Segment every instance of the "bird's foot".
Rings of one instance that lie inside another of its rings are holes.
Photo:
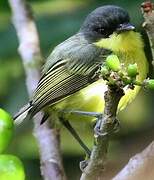
[[[94,128],[95,137],[102,136],[104,136],[109,135],[118,131],[119,131],[120,127],[120,123],[118,119],[115,117],[105,117],[101,119],[98,119],[98,120]],[[105,121],[107,122],[104,122]]]
[[[86,167],[88,166],[89,160],[90,159],[86,159],[86,160],[81,161],[79,165],[81,171],[84,172]]]

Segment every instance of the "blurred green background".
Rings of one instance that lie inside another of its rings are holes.
[[[58,44],[70,36],[77,32],[86,15],[92,10],[99,6],[110,4],[119,5],[128,10],[130,14],[132,21],[137,27],[137,29],[143,33],[143,37],[145,40],[145,47],[150,65],[151,63],[151,58],[147,39],[141,27],[143,19],[140,10],[140,5],[143,0],[135,0],[131,1],[121,0],[55,0],[31,0],[30,3],[33,9],[40,37],[40,42],[44,59],[49,55],[54,46]],[[131,156],[140,151],[153,140],[154,136],[153,132],[154,124],[153,112],[154,108],[154,93],[152,92],[142,91],[133,103],[128,106],[124,111],[120,113],[119,118],[121,122],[121,130],[111,139],[108,156],[108,161],[104,175],[104,179],[108,180],[118,172],[127,162]],[[16,33],[11,22],[11,13],[8,4],[6,0],[1,0],[0,3],[0,107],[3,108],[13,114],[23,105],[28,101],[28,97],[25,84],[25,76],[20,58],[17,52],[18,44]],[[24,126],[16,130],[13,141],[8,150],[8,152],[19,156],[24,163],[28,180],[34,179],[39,180],[41,179],[39,167],[39,161],[37,145],[32,133],[32,129],[33,125],[32,122],[27,122]],[[79,179],[81,173],[79,169],[79,163],[84,157],[84,153],[78,144],[64,128],[62,131],[63,135],[61,140],[62,144],[62,151],[65,169],[70,180],[75,180]],[[86,124],[82,124],[77,123],[76,128],[86,143],[91,147],[93,142],[92,131],[91,127],[86,128]]]

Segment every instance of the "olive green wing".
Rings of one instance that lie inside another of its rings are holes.
[[[98,63],[89,64],[88,66],[90,66],[88,70],[86,64],[78,64],[79,67],[78,71],[70,71],[68,67],[71,67],[67,64],[70,64],[70,59],[65,59],[67,60],[60,60],[55,63],[43,76],[39,82],[38,86],[35,92],[31,104],[32,102],[33,109],[32,107],[31,113],[34,114],[40,110],[44,107],[48,105],[51,105],[60,100],[76,92],[85,87],[89,84],[95,81],[98,79],[98,75],[96,72],[99,70],[100,64]],[[85,71],[86,68],[88,73],[83,74],[83,73],[77,73],[77,72],[81,71],[82,68],[82,72],[86,72]],[[77,64],[74,65],[77,66]]]

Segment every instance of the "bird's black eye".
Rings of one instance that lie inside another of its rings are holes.
[[[94,31],[100,34],[104,34],[105,30],[105,29],[101,27],[98,27],[94,28]]]
[[[94,31],[98,34],[103,36],[107,38],[108,37],[110,36],[108,35],[112,34],[112,31],[109,29],[108,29],[101,27],[96,27],[98,28],[94,28]]]

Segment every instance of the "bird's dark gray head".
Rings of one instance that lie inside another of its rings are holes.
[[[81,27],[80,32],[84,33],[87,38],[93,41],[95,41],[101,38],[106,38],[110,36],[113,32],[119,32],[119,33],[123,31],[133,30],[135,28],[129,23],[130,19],[127,11],[120,7],[111,5],[107,5],[98,8],[93,11],[88,15],[83,24]]]

